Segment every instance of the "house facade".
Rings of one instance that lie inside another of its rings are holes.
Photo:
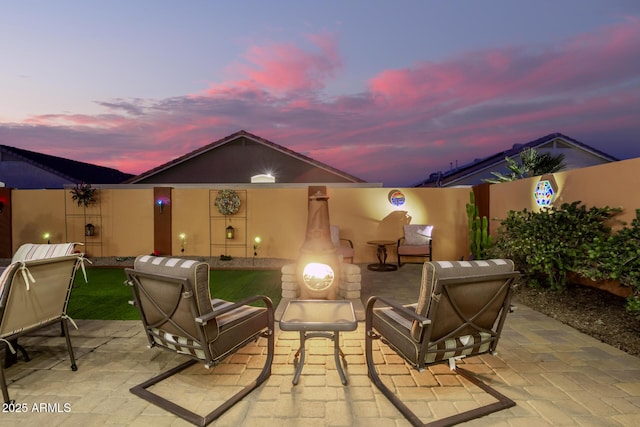
[[[366,182],[356,177],[245,131],[242,130],[184,155],[132,178],[126,183],[135,184],[197,184],[260,183],[343,183],[360,184]]]

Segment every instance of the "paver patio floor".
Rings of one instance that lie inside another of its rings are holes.
[[[498,354],[472,358],[463,363],[500,391],[516,401],[517,406],[471,422],[466,425],[517,426],[640,426],[640,359],[613,348],[524,306],[520,306],[507,319]],[[10,395],[26,412],[2,412],[0,426],[82,426],[101,425],[142,426],[181,426],[189,424],[130,393],[129,388],[185,359],[160,349],[149,349],[139,321],[76,320],[80,330],[72,330],[72,341],[77,358],[78,372],[70,370],[63,338],[59,337],[59,329],[55,327],[20,340],[32,357],[31,362],[20,361],[6,371]],[[364,358],[364,326],[362,322],[356,331],[341,334],[342,347],[346,354],[348,385],[342,385],[334,364],[331,341],[324,339],[308,340],[308,357],[298,386],[291,383],[294,371],[293,357],[298,345],[299,333],[276,330],[276,353],[271,376],[262,386],[211,425],[218,426],[406,426],[410,425],[369,381]],[[441,417],[467,409],[491,399],[466,381],[462,383],[443,363],[420,373],[413,371],[383,344],[375,345],[375,355],[385,382],[393,386],[407,403],[427,421],[434,416]],[[157,386],[156,391],[202,413],[255,376],[261,366],[266,341],[251,344],[211,371],[197,365]],[[375,273],[363,270],[363,298],[375,293],[397,296],[403,302],[416,293],[419,286],[420,265],[406,265],[398,272]]]

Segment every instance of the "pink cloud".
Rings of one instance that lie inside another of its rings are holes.
[[[334,77],[337,72],[341,67],[341,61],[335,36],[326,33],[306,35],[306,38],[314,49],[313,53],[309,52],[294,44],[288,43],[273,44],[250,46],[244,57],[245,63],[233,65],[232,70],[245,78],[232,82],[232,87],[251,89],[257,88],[277,94],[302,91],[316,91],[323,88],[326,79]],[[215,84],[206,92],[210,95],[217,95],[229,88],[227,84],[221,85]]]
[[[414,183],[458,160],[461,164],[559,130],[580,140],[580,136],[617,135],[620,141],[640,133],[636,118],[640,115],[640,20],[630,17],[623,22],[549,46],[516,46],[465,53],[437,62],[419,62],[408,68],[388,69],[370,78],[367,92],[329,97],[322,93],[331,79],[336,78],[342,67],[336,36],[328,34],[308,35],[298,44],[265,44],[248,48],[241,64],[233,65],[234,79],[210,85],[204,92],[156,101],[122,100],[100,103],[109,113],[101,115],[44,115],[31,118],[22,129],[0,126],[0,139],[28,149],[54,146],[71,158],[118,168],[127,172],[140,173],[239,130],[244,129],[366,180]],[[607,151],[608,139],[595,147]]]

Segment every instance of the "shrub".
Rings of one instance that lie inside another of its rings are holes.
[[[578,272],[585,266],[585,258],[592,241],[608,239],[612,231],[608,224],[609,220],[619,213],[620,209],[607,207],[587,209],[579,200],[570,204],[565,203],[559,208],[552,207],[536,212],[525,210],[519,212],[511,211],[501,225],[492,252],[494,256],[513,259],[528,283],[535,286],[549,287],[556,290],[565,289],[568,272]]]
[[[567,282],[567,273],[572,272],[593,280],[617,280],[621,285],[633,287],[633,293],[627,300],[627,310],[636,314],[640,319],[640,209],[636,209],[636,217],[629,227],[625,226],[613,233],[609,224],[622,210],[618,208],[605,207],[601,208],[593,207],[588,209],[578,201],[570,204],[564,204],[559,208],[552,207],[536,213],[526,210],[517,212],[511,211],[501,223],[497,238],[492,249],[491,256],[512,259],[522,273],[526,283],[533,286],[547,287],[556,290],[563,290]]]

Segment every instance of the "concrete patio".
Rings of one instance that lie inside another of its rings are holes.
[[[640,426],[640,359],[613,348],[524,306],[518,305],[517,310],[508,316],[498,355],[471,358],[464,364],[516,402],[518,406],[466,424],[500,426]],[[48,425],[83,426],[100,425],[145,426],[181,426],[189,424],[131,394],[128,388],[186,359],[158,349],[149,349],[139,321],[106,321],[76,320],[80,330],[72,330],[72,341],[77,358],[78,372],[70,370],[63,338],[59,337],[59,328],[52,328],[20,340],[33,359],[26,363],[21,360],[6,371],[10,395],[27,412],[15,413],[2,411],[0,426]],[[291,385],[294,370],[293,357],[298,345],[298,333],[276,330],[276,355],[271,376],[267,382],[211,425],[218,426],[406,426],[410,425],[369,381],[364,358],[364,325],[360,324],[357,331],[341,334],[341,342],[347,361],[348,386],[342,386],[334,364],[331,341],[324,339],[313,339],[308,342],[308,357],[298,386]],[[421,374],[411,370],[384,345],[376,346],[376,357],[385,382],[394,385],[401,396],[424,420],[449,415],[491,399],[468,383],[461,384],[445,365],[436,365]],[[202,414],[257,374],[264,356],[265,340],[248,346],[210,372],[198,364],[153,389]],[[421,266],[409,263],[396,272],[376,273],[362,268],[363,301],[372,294],[393,296],[403,303],[415,299],[419,287]]]

